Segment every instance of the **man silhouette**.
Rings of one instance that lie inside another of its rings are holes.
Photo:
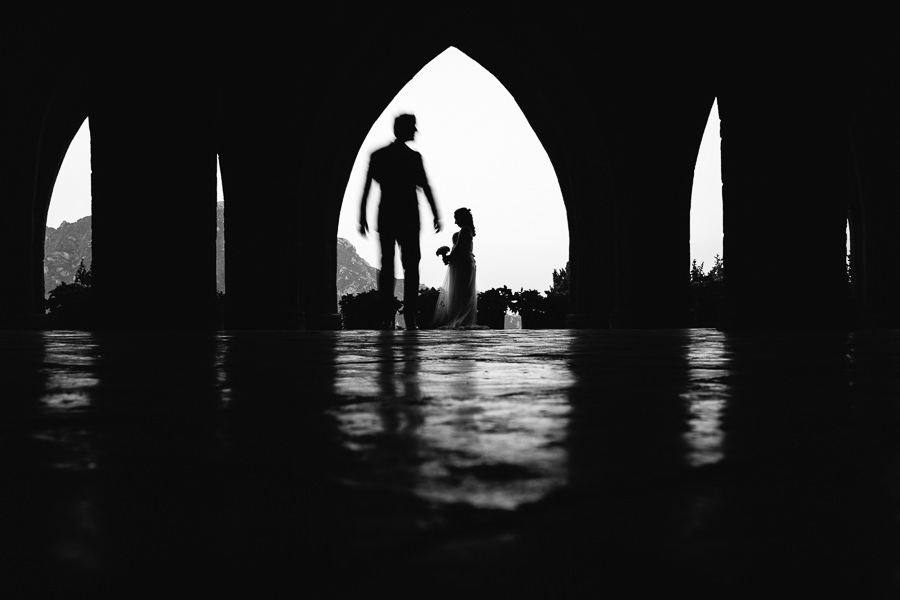
[[[399,245],[401,262],[404,274],[404,313],[407,330],[417,329],[416,306],[418,296],[420,251],[419,232],[418,189],[421,188],[432,210],[434,231],[439,233],[441,228],[435,201],[425,173],[421,154],[408,147],[406,143],[413,140],[417,131],[415,115],[403,114],[396,117],[394,124],[395,142],[372,152],[361,201],[359,231],[362,236],[366,237],[368,230],[366,207],[372,180],[379,183],[381,194],[377,221],[382,257],[382,267],[378,278],[379,294],[382,305],[382,326],[393,327],[394,262],[395,244]]]

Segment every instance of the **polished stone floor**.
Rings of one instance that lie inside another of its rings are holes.
[[[584,598],[697,598],[898,597],[900,593],[900,331],[738,334],[699,329],[658,331],[233,332],[214,335],[159,333],[0,332],[0,597],[251,597]]]

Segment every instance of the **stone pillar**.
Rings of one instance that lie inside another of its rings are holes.
[[[900,180],[897,176],[897,166],[900,162],[900,152],[897,142],[900,137],[900,121],[896,109],[900,99],[900,87],[896,79],[883,75],[891,70],[900,51],[892,36],[884,38],[874,37],[874,41],[862,47],[864,55],[855,63],[850,88],[853,121],[851,125],[858,203],[853,210],[853,283],[859,324],[866,326],[900,327],[900,208]]]
[[[615,305],[610,321],[611,327],[683,327],[689,325],[688,301],[690,257],[690,207],[694,165],[713,98],[701,89],[693,89],[688,82],[674,94],[670,86],[640,90],[634,97],[623,96],[610,131],[615,205],[616,290]]]
[[[316,228],[313,220],[305,220],[304,225],[304,267],[309,275],[303,286],[302,295],[307,328],[318,330],[339,330],[342,326],[341,316],[338,312],[335,299],[337,294],[336,289],[337,250],[336,227],[329,226],[330,221],[323,221],[322,225]],[[329,202],[340,206],[339,201],[332,198]],[[335,225],[338,217],[333,218]]]
[[[305,182],[297,174],[301,168],[300,147],[303,143],[298,135],[296,120],[303,111],[298,105],[299,94],[292,86],[293,76],[288,80],[272,65],[236,63],[226,65],[219,120],[218,147],[225,202],[225,223],[227,234],[225,250],[227,329],[299,329],[305,326],[300,294],[305,274],[300,226],[303,209]],[[257,56],[249,48],[246,62]]]
[[[581,160],[567,160],[569,166],[568,177],[561,178],[560,183],[565,198],[569,231],[569,313],[566,317],[566,327],[571,328],[608,328],[615,295],[615,242],[614,199],[607,159],[602,152],[595,151],[588,155],[581,155]]]
[[[45,324],[42,267],[44,235],[43,222],[37,222],[35,199],[37,165],[41,148],[40,138],[48,105],[58,85],[62,69],[76,52],[72,48],[73,41],[68,35],[70,31],[79,29],[78,12],[67,14],[65,10],[51,11],[59,20],[47,18],[46,7],[25,8],[13,18],[9,14],[0,23],[0,38],[3,44],[0,73],[0,255],[3,261],[3,274],[0,278],[0,329],[42,328]]]
[[[166,29],[166,43],[161,45],[156,29],[152,35],[146,30],[125,32],[123,36],[98,34],[90,72],[93,103],[91,109],[94,286],[97,304],[96,326],[106,329],[212,329],[215,324],[215,242],[216,164],[212,139],[214,116],[212,65],[205,53],[205,44],[195,37],[196,31],[179,32]]]
[[[343,195],[347,184],[347,175],[355,159],[358,148],[354,142],[336,136],[325,126],[319,125],[318,130],[308,134],[315,143],[307,146],[301,162],[303,169],[298,171],[305,181],[300,232],[303,278],[300,294],[307,328],[315,330],[338,330],[342,328],[342,320],[336,305],[337,229]],[[346,172],[338,166],[346,165]],[[334,128],[339,127],[339,116]]]
[[[53,89],[42,118],[37,156],[34,171],[33,200],[32,269],[33,301],[36,311],[43,313],[46,293],[51,290],[44,290],[44,251],[48,211],[60,169],[73,139],[87,117],[86,91],[79,56],[69,56],[67,65]]]
[[[0,281],[0,328],[7,329],[36,328],[41,326],[42,309],[35,303],[33,274],[34,250],[33,229],[33,181],[37,133],[36,120],[31,119],[22,111],[14,111],[1,115],[4,127],[0,131],[0,207],[0,251],[3,257],[4,271]]]
[[[845,265],[845,233],[848,204],[848,129],[844,107],[827,74],[833,66],[828,56],[820,56],[801,73],[792,68],[787,54],[770,63],[754,64],[752,70],[733,63],[733,72],[719,97],[722,126],[722,145],[726,327],[744,329],[792,327],[816,328],[845,326],[847,316],[847,295]]]
[[[0,281],[0,328],[19,329],[41,328],[45,325],[42,268],[44,233],[40,223],[35,222],[35,183],[44,113],[57,73],[41,60],[36,59],[32,64],[18,64],[19,76],[2,79],[3,91],[0,95],[0,254],[3,258],[4,271]]]
[[[258,145],[250,143],[246,148],[232,147],[223,148],[220,159],[225,200],[225,217],[227,240],[225,249],[226,295],[227,312],[225,325],[227,329],[296,329],[305,327],[299,296],[303,266],[300,262],[298,195],[291,182],[285,179],[284,170],[290,167],[268,151],[251,152]],[[253,138],[243,137],[241,143],[248,143]]]

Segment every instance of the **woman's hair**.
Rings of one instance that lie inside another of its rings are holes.
[[[454,212],[454,216],[460,221],[463,226],[467,226],[471,229],[473,238],[475,235],[475,229],[472,214],[470,209],[466,208],[459,208]]]

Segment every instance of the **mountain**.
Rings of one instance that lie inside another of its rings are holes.
[[[44,284],[45,293],[49,292],[62,282],[70,283],[74,280],[75,272],[83,258],[85,266],[90,267],[92,260],[91,237],[91,216],[86,216],[73,223],[63,221],[58,228],[47,227],[45,238]]]
[[[71,283],[82,258],[86,266],[90,267],[92,261],[91,238],[91,216],[86,216],[73,223],[62,222],[58,228],[47,227],[46,231],[45,246],[44,285],[46,294],[62,282]],[[367,263],[357,252],[354,246],[347,239],[337,238],[337,267],[336,276],[338,301],[343,294],[363,292],[377,287],[378,270]],[[217,289],[225,292],[225,259],[224,204],[220,202],[217,206],[216,275]],[[402,297],[402,286],[399,293]]]
[[[338,237],[337,242],[337,271],[336,275],[337,291],[337,301],[345,294],[354,294],[377,288],[378,270],[368,264],[357,252],[355,248],[348,240]]]

